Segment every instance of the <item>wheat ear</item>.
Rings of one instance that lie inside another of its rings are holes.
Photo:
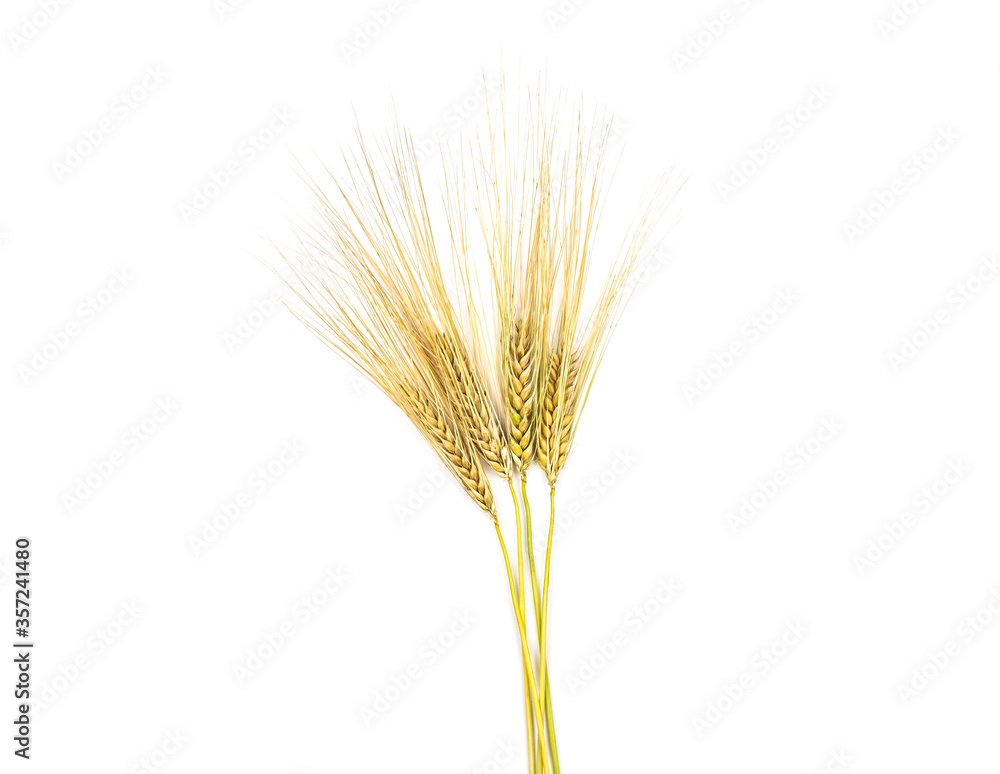
[[[579,358],[576,354],[567,358],[565,354],[566,346],[560,346],[549,355],[543,403],[538,432],[538,462],[545,472],[550,485],[554,485],[558,474],[565,464],[569,450],[575,418],[579,367]]]
[[[507,411],[510,418],[510,448],[520,473],[526,471],[535,457],[535,428],[537,419],[536,400],[537,372],[537,352],[527,326],[523,321],[517,321],[514,326],[509,345],[507,381],[505,394]]]
[[[436,339],[435,356],[444,389],[449,394],[477,449],[489,466],[506,480],[511,478],[508,448],[497,417],[481,379],[464,348],[456,338],[439,335]]]
[[[406,402],[406,410],[411,419],[425,435],[473,500],[492,517],[496,518],[493,494],[479,459],[467,442],[444,414],[424,392],[416,388],[405,386],[401,390]]]

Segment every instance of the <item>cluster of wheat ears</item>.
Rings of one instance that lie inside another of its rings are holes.
[[[655,229],[659,227],[680,186],[669,169],[652,184],[621,240],[608,256],[607,274],[584,310],[596,234],[608,186],[607,159],[611,122],[602,114],[587,115],[579,104],[567,109],[564,97],[550,101],[542,88],[517,98],[513,109],[503,88],[485,109],[485,127],[442,151],[440,212],[434,213],[425,192],[413,139],[398,124],[381,139],[367,139],[359,129],[352,151],[343,151],[343,173],[324,166],[324,185],[304,173],[314,207],[311,216],[297,225],[295,246],[278,251],[289,269],[290,309],[305,325],[369,379],[406,414],[475,503],[491,518],[502,552],[518,629],[523,666],[529,772],[558,774],[559,768],[546,650],[549,581],[557,480],[567,461],[590,387]],[[544,567],[536,572],[526,475],[535,461],[548,478],[550,507]],[[508,486],[513,502],[516,537],[516,576],[510,560],[487,468]],[[435,213],[446,225],[446,240],[431,233]],[[438,251],[451,255],[447,271]],[[520,478],[521,504],[514,486]]]

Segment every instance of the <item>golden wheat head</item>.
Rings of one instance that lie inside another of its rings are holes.
[[[611,335],[629,298],[628,279],[642,266],[642,250],[679,190],[671,173],[663,176],[646,196],[646,203],[630,225],[591,314],[584,319],[581,310],[595,251],[594,242],[606,194],[603,169],[610,135],[611,121],[586,124],[579,113],[561,174],[550,178],[559,189],[550,191],[552,206],[551,240],[547,251],[554,269],[561,275],[559,306],[550,313],[551,329],[545,336],[545,376],[538,389],[544,403],[536,431],[538,460],[552,486],[566,463],[589,391]]]
[[[329,196],[313,179],[307,179],[317,204],[314,220],[302,227],[296,250],[278,251],[291,270],[289,309],[317,336],[362,373],[404,411],[468,494],[482,509],[495,518],[494,498],[479,456],[480,449],[491,464],[503,452],[497,448],[499,422],[490,425],[473,365],[464,347],[458,321],[445,290],[412,142],[400,131],[379,158],[359,134],[359,147],[344,176],[330,175],[335,193]],[[446,353],[448,376],[442,378],[442,352]],[[388,174],[376,170],[387,165]]]

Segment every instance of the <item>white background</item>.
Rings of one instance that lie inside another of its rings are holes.
[[[235,346],[226,342],[279,284],[258,261],[303,193],[292,160],[333,157],[352,140],[355,108],[364,127],[382,128],[395,110],[417,139],[447,136],[482,117],[481,73],[531,81],[547,65],[549,82],[616,111],[623,161],[612,192],[623,214],[650,178],[676,160],[690,173],[681,220],[634,298],[601,369],[559,490],[560,514],[577,505],[553,552],[550,659],[563,771],[832,772],[835,752],[859,772],[999,771],[1000,620],[985,606],[998,588],[998,279],[976,283],[977,268],[998,250],[998,6],[987,1],[910,3],[893,31],[891,2],[493,3],[400,0],[389,24],[353,55],[343,48],[385,3],[243,3],[224,15],[208,0],[163,4],[100,1],[59,5],[12,0],[0,16],[3,119],[0,264],[3,274],[2,610],[10,611],[15,536],[31,536],[36,691],[53,702],[34,712],[32,762],[13,760],[11,689],[3,688],[3,770],[128,772],[145,758],[172,772],[432,772],[525,771],[519,643],[492,526],[449,478],[421,502],[410,499],[439,467],[429,448],[385,398],[361,382],[282,308]],[[360,712],[413,662],[423,675],[369,727]],[[188,539],[243,492],[252,503],[197,556]],[[780,471],[788,475],[777,494],[735,533],[726,515]],[[286,620],[295,633],[242,685],[233,670]],[[951,640],[959,653],[906,704],[897,689]],[[186,219],[181,209],[233,158],[241,170],[201,213]],[[69,507],[63,497],[116,450],[123,461],[81,505]],[[907,189],[853,241],[844,229],[898,178]],[[910,525],[875,565],[861,572],[855,558],[907,511]],[[349,580],[305,623],[292,610],[338,568]],[[637,632],[624,621],[669,578],[682,590]],[[431,666],[419,650],[465,612],[476,622]],[[293,440],[304,449],[261,495],[248,479]],[[778,149],[729,196],[717,185],[771,137]],[[734,340],[745,350],[696,400],[684,392]],[[568,680],[619,629],[628,642],[580,688]],[[754,656],[779,639],[790,621],[808,632],[763,675]],[[54,165],[108,117],[113,131],[68,174]],[[948,319],[901,368],[888,359],[940,309]],[[278,110],[292,120],[252,161],[239,148]],[[944,129],[959,137],[914,180],[903,167]],[[831,417],[843,428],[802,466],[786,459]],[[969,469],[926,513],[917,503],[952,460]],[[785,289],[798,299],[755,341],[743,332]],[[124,268],[130,281],[93,320],[79,310]],[[126,117],[118,99],[158,66],[164,77]],[[141,444],[122,437],[153,413],[159,399],[177,406]],[[832,94],[789,136],[782,118],[805,103],[813,88]],[[24,369],[70,323],[79,332],[33,376]],[[749,671],[755,683],[731,706],[724,691]],[[694,720],[720,704],[729,709],[700,736]],[[175,731],[186,741],[165,760],[154,754]],[[969,283],[980,290],[959,309],[948,294]],[[128,603],[142,610],[123,630],[111,624]],[[530,483],[540,514],[547,494],[537,468]],[[507,739],[518,745],[518,758],[495,769]],[[1,643],[13,641],[11,614],[4,612]],[[29,41],[23,28],[30,18],[46,22]],[[604,246],[613,246],[618,221],[609,217]],[[506,527],[510,500],[495,486]],[[959,628],[980,610],[983,626]],[[14,681],[9,655],[0,684]],[[432,181],[438,153],[423,168]]]

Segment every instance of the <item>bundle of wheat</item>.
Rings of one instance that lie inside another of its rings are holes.
[[[629,297],[630,277],[641,268],[644,247],[681,187],[669,170],[655,183],[625,236],[589,315],[583,316],[584,297],[595,250],[594,242],[607,188],[604,172],[611,121],[585,120],[582,109],[571,110],[572,122],[561,122],[540,88],[516,122],[509,121],[505,89],[487,106],[486,137],[443,159],[445,215],[455,283],[448,288],[414,147],[409,135],[398,128],[376,146],[358,131],[356,152],[345,158],[347,172],[337,175],[324,167],[334,194],[307,176],[315,204],[314,216],[300,227],[295,248],[278,251],[291,269],[292,312],[314,333],[378,386],[411,420],[471,498],[491,517],[502,553],[521,643],[529,772],[559,773],[559,765],[546,654],[550,571],[557,480],[568,459],[587,397],[611,334]],[[550,487],[550,514],[541,584],[535,568],[526,475],[536,460]],[[516,523],[517,573],[515,578],[486,470],[491,468],[510,488]],[[476,249],[472,246],[470,208],[476,211],[494,307],[491,320],[480,293]],[[527,558],[536,651],[529,636],[524,554]],[[513,485],[520,477],[521,503]]]

